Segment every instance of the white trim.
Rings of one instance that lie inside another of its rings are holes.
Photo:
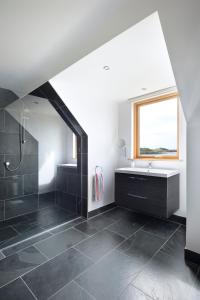
[[[177,87],[175,86],[171,87],[169,87],[164,89],[158,90],[151,93],[147,93],[133,98],[128,99],[129,102],[133,102],[140,101],[153,98],[157,96],[162,96],[160,95],[168,94],[173,92],[177,92]]]

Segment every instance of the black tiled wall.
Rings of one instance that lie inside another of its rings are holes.
[[[79,183],[80,177],[79,173],[78,175],[77,167],[59,166],[57,167],[56,188],[56,204],[59,206],[76,214],[80,214],[80,211],[78,211],[78,197],[80,197],[80,185]]]
[[[58,173],[57,183],[58,185],[56,193],[56,198],[57,204],[62,205],[62,207],[66,207],[69,209],[73,210],[77,207],[77,213],[87,218],[88,214],[88,155],[88,137],[86,133],[62,100],[56,92],[49,82],[47,82],[41,86],[37,89],[32,92],[31,95],[48,99],[49,101],[65,122],[77,137],[77,163],[76,174],[71,173],[73,182],[71,187],[68,180],[68,176],[63,180],[66,174],[65,170],[57,171],[63,173],[63,179]],[[75,181],[77,185],[77,189],[75,195],[73,188]],[[59,180],[61,182],[58,184]]]
[[[7,171],[3,163],[8,160],[11,164],[11,169],[17,166],[19,162],[19,124],[2,106],[0,109],[0,180],[0,220],[3,220],[26,214],[38,209],[39,205],[38,200],[38,142],[26,130],[26,142],[24,145],[24,153],[23,160],[19,168],[13,172]],[[0,101],[0,105],[5,105],[4,101]]]

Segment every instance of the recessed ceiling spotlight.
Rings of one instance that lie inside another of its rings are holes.
[[[102,68],[107,71],[110,70],[110,67],[106,65]]]
[[[142,88],[141,89],[141,90],[146,91],[148,89],[144,87]]]

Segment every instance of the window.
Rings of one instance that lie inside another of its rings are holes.
[[[171,94],[165,95],[148,100],[140,102],[136,102],[134,105],[134,155],[135,159],[178,159],[179,155],[178,121],[178,96],[176,92]]]
[[[73,142],[72,157],[73,159],[77,159],[77,138],[75,134],[73,132]]]

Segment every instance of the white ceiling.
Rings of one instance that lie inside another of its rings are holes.
[[[84,100],[89,98],[113,101],[122,101],[144,94],[176,85],[162,30],[158,14],[154,13],[131,28],[122,33],[110,41],[77,62],[58,75],[59,80],[56,86],[58,89],[62,86],[67,93],[67,98],[75,99],[80,98]],[[105,71],[103,66],[109,66],[111,70]],[[57,76],[49,82],[57,82]],[[146,88],[145,92],[142,88]]]

